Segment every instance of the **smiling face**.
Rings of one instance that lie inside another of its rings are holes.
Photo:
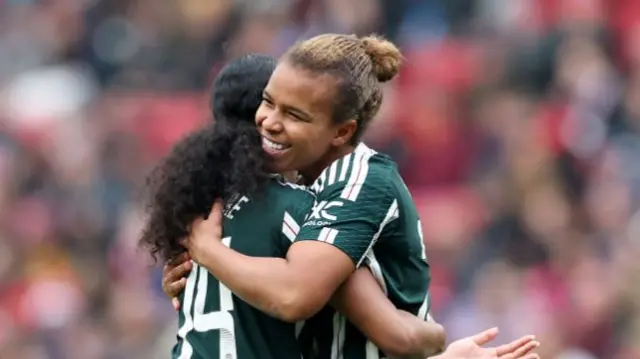
[[[356,128],[355,119],[336,124],[333,120],[334,100],[338,87],[338,82],[329,74],[318,74],[308,71],[284,61],[277,66],[265,89],[263,100],[256,114],[256,124],[262,137],[263,148],[273,161],[273,172],[298,171],[309,180],[314,180],[326,166],[335,159],[337,151],[348,143]]]

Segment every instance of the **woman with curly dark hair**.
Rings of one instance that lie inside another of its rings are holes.
[[[177,240],[188,237],[190,224],[197,218],[208,214],[216,197],[228,202],[239,192],[250,198],[262,189],[270,177],[265,167],[267,159],[261,148],[261,141],[253,120],[254,115],[262,97],[262,91],[275,67],[275,60],[269,56],[249,55],[232,62],[225,67],[216,78],[210,98],[210,107],[216,121],[182,139],[153,171],[147,182],[148,220],[143,230],[141,244],[148,249],[155,258],[159,257],[166,261],[174,258],[186,250]]]
[[[258,257],[284,257],[314,201],[314,196],[301,187],[284,182],[281,177],[269,174],[270,162],[262,148],[261,139],[253,121],[253,116],[261,101],[263,90],[275,65],[273,58],[251,55],[232,62],[221,71],[214,84],[211,106],[216,121],[179,142],[153,172],[149,182],[148,220],[139,243],[155,257],[167,261],[181,255],[186,249],[180,245],[180,240],[189,236],[191,222],[209,213],[215,198],[223,198],[226,204],[224,211],[224,244],[243,254]],[[173,353],[173,358],[216,358],[221,359],[300,358],[301,354],[296,338],[294,325],[281,321],[259,311],[236,297],[203,267],[187,260],[180,266],[189,273],[184,292],[181,296],[180,327]],[[411,315],[397,310],[387,298],[369,271],[363,268],[335,295],[337,301],[352,303],[344,315],[360,325],[376,328],[370,339],[393,352],[421,352],[435,331],[444,342],[442,327],[426,324]],[[232,238],[249,238],[257,234],[269,236],[268,240],[256,242]],[[358,298],[367,297],[365,304]]]
[[[191,222],[209,212],[216,198],[223,198],[227,205],[225,209],[226,229],[230,234],[246,235],[255,231],[269,235],[271,240],[258,243],[234,243],[233,248],[249,255],[272,256],[283,256],[291,242],[288,237],[295,235],[283,230],[284,225],[296,226],[302,222],[313,201],[313,196],[302,188],[286,184],[283,180],[267,173],[268,160],[261,148],[261,141],[252,118],[261,100],[262,92],[275,66],[275,61],[268,56],[248,55],[227,65],[216,78],[210,103],[215,121],[181,140],[154,170],[148,182],[148,217],[139,243],[157,259],[172,260],[186,251],[179,241],[189,235]],[[213,358],[220,354],[220,359],[233,358],[301,358],[292,325],[270,317],[232,297],[231,293],[203,268],[194,265],[186,282],[186,291],[183,296],[178,341],[173,350],[173,358]],[[224,240],[230,246],[231,237]]]

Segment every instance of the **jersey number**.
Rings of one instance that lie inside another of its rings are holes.
[[[180,355],[177,359],[188,359],[192,358],[193,352],[193,348],[185,336],[194,329],[197,332],[206,332],[212,330],[220,330],[219,353],[219,359],[236,359],[237,355],[235,339],[235,330],[233,318],[231,312],[234,308],[232,294],[228,288],[219,282],[219,295],[220,307],[219,311],[205,313],[204,308],[207,294],[208,282],[208,271],[204,268],[194,263],[193,268],[187,280],[183,305],[184,324],[178,331],[178,335],[182,340],[182,347]],[[223,245],[230,246],[231,237],[226,237],[222,239]]]

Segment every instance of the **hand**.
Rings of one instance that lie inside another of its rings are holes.
[[[197,263],[202,264],[205,251],[211,244],[212,239],[221,243],[222,235],[222,215],[223,205],[220,200],[216,200],[207,218],[198,218],[192,223],[189,237],[181,242],[181,243],[188,251],[192,259]]]
[[[173,305],[176,310],[180,310],[180,303],[178,296],[184,289],[186,285],[186,277],[192,269],[192,263],[190,260],[189,254],[185,252],[172,260],[167,262],[163,267],[162,286],[163,291],[171,300]]]
[[[482,346],[488,343],[496,338],[498,334],[498,328],[493,328],[480,333],[451,343],[443,353],[432,359],[444,359],[540,359],[536,353],[530,353],[541,344],[536,341],[534,336],[524,336],[508,344],[497,347],[483,348]]]

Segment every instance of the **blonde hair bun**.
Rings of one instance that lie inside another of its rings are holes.
[[[381,37],[374,35],[364,37],[360,38],[365,50],[365,51],[372,61],[373,70],[379,82],[386,82],[392,79],[398,74],[402,61],[402,55],[399,49],[391,42]]]

